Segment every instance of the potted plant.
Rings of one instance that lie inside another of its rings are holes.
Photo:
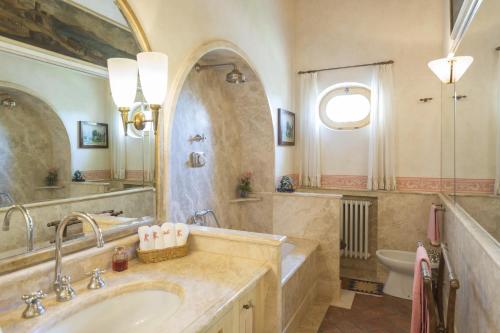
[[[49,186],[54,186],[57,184],[58,176],[58,172],[57,168],[51,168],[48,170],[48,174],[46,178],[45,177],[46,185]]]
[[[247,198],[250,192],[252,191],[251,184],[252,173],[250,172],[245,172],[240,178],[240,182],[238,186],[239,194],[240,198]]]

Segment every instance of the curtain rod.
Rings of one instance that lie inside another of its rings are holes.
[[[356,65],[345,66],[339,67],[335,67],[320,69],[304,71],[299,71],[298,74],[305,74],[318,72],[325,71],[343,69],[359,67],[362,67],[380,65],[392,64],[395,62],[392,60],[388,60],[390,61],[387,61],[372,63]]]

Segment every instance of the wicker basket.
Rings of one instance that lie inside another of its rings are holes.
[[[172,259],[183,257],[187,255],[189,251],[189,238],[188,241],[185,245],[166,248],[165,249],[145,250],[140,250],[139,248],[136,250],[139,260],[144,263],[153,263],[160,262]]]

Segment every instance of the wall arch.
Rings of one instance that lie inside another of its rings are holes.
[[[163,172],[167,174],[167,203],[170,217],[183,222],[197,209],[216,208],[220,213],[226,227],[240,227],[233,222],[240,219],[237,212],[226,204],[236,197],[236,187],[239,174],[245,171],[254,172],[254,185],[256,191],[274,191],[274,128],[268,99],[259,77],[245,58],[225,44],[218,48],[213,45],[203,47],[204,51],[199,58],[194,58],[189,61],[190,69],[180,87],[177,93],[176,103],[171,109],[166,136],[166,160],[168,164]],[[192,68],[198,61],[207,64],[213,63],[234,62],[247,77],[247,83],[240,85],[229,84],[224,81],[224,75],[231,69],[219,70],[209,70],[197,73]],[[206,150],[209,165],[205,169],[199,170],[187,166],[189,151]],[[206,144],[187,144],[189,137],[196,134],[208,134],[209,138]],[[198,180],[198,191],[189,190]],[[197,129],[204,131],[208,133],[196,133]],[[211,192],[213,196],[207,199]]]
[[[267,114],[271,128],[270,132],[272,137],[272,168],[270,176],[273,180],[270,190],[274,190],[274,171],[275,165],[274,142],[276,142],[274,127],[275,127],[270,100],[266,92],[260,76],[255,67],[244,51],[234,44],[230,42],[222,40],[215,40],[206,43],[195,49],[185,59],[169,85],[169,92],[163,108],[169,112],[164,112],[163,117],[163,132],[160,140],[162,148],[160,152],[160,168],[159,172],[160,176],[160,187],[157,193],[161,197],[159,201],[162,205],[160,216],[166,216],[166,210],[169,204],[170,198],[169,184],[172,182],[169,162],[173,153],[171,145],[175,114],[175,110],[185,82],[196,63],[207,54],[211,52],[225,50],[238,56],[249,68],[259,82],[265,101]]]
[[[0,138],[1,171],[0,180],[0,192],[9,192],[16,203],[23,203],[47,200],[65,195],[65,187],[70,181],[70,174],[71,152],[68,134],[62,121],[52,107],[35,93],[24,87],[0,81],[0,95],[12,97],[16,102],[16,107],[12,108],[0,107],[0,124],[2,128]],[[46,176],[50,168],[57,168],[59,176],[58,189],[44,189]]]

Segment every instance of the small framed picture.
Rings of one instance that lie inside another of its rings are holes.
[[[283,146],[295,146],[295,114],[289,111],[279,108],[278,111],[278,145]]]
[[[85,121],[78,121],[79,144],[79,148],[108,148],[108,124]]]

